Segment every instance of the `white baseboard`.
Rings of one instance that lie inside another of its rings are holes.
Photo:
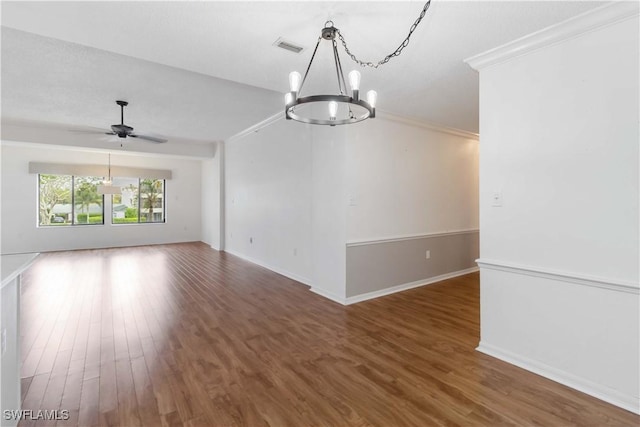
[[[311,291],[321,296],[338,303],[342,305],[347,305],[346,300],[345,298],[336,295],[330,292],[315,287],[311,287],[310,290]]]
[[[271,265],[264,262],[236,252],[228,249],[226,249],[223,251],[252,263],[258,265],[274,272],[311,287],[312,285],[310,280],[296,274],[280,268]]]
[[[372,299],[415,288],[432,284],[444,280],[456,277],[478,271],[478,266],[453,272],[429,278],[395,286],[346,298],[343,304],[348,305],[353,304]]]
[[[547,378],[617,406],[634,413],[640,415],[640,397],[622,393],[618,391],[545,364],[541,362],[531,359],[483,342],[480,343],[476,350]]]

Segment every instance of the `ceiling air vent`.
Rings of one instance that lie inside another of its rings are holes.
[[[304,48],[289,41],[285,40],[281,38],[278,38],[274,43],[273,45],[280,48],[296,53],[299,53],[304,50]]]

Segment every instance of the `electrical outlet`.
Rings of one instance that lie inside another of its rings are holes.
[[[252,245],[253,241],[253,239],[254,238],[250,237],[249,241]]]
[[[426,254],[425,255],[426,259],[430,259],[431,256],[430,251],[431,250],[426,250]]]

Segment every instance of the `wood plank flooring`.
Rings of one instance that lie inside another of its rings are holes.
[[[531,426],[639,426],[638,416],[473,350],[479,341],[479,279],[476,273],[344,308],[309,291],[306,286],[225,253],[219,253],[200,243],[181,244],[43,254],[23,278],[22,306],[23,409],[69,409],[71,418],[56,425],[182,426]],[[52,425],[56,422],[22,420],[19,426]]]

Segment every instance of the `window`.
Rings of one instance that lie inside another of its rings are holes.
[[[165,223],[165,180],[161,179],[131,178],[113,178],[113,185],[121,187],[122,194],[112,196],[112,220],[113,224],[139,223]]]
[[[87,177],[64,175],[39,174],[39,226],[95,225],[104,223],[104,196],[97,194],[97,187],[102,181],[103,177]]]

